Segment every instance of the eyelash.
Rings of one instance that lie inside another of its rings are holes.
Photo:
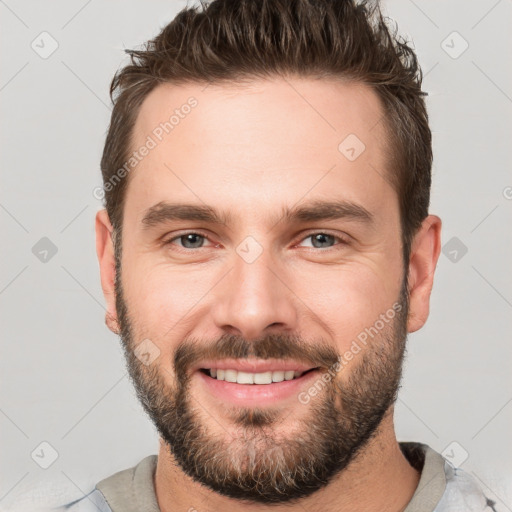
[[[303,241],[316,235],[321,234],[328,235],[334,237],[339,243],[334,246],[322,249],[322,248],[309,247],[306,249],[320,250],[318,251],[326,252],[336,249],[336,245],[347,245],[349,242],[348,238],[325,231],[313,231],[302,237],[299,242],[303,242]],[[186,231],[175,236],[170,239],[163,242],[164,246],[175,245],[171,243],[187,235],[192,234],[198,235],[213,243],[210,239],[206,234],[199,231]],[[206,248],[204,247],[192,248],[190,249],[178,246],[176,246],[177,250],[181,252],[187,252],[189,253],[193,251]]]

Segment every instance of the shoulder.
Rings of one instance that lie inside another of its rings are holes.
[[[40,486],[27,492],[16,495],[14,499],[14,503],[9,504],[6,508],[0,507],[1,512],[109,512],[113,512],[109,506],[102,493],[95,487],[84,494],[82,491],[81,496],[77,496],[76,489],[64,485],[58,488],[47,483],[44,487]]]
[[[112,510],[109,506],[102,493],[98,489],[94,489],[89,493],[77,500],[49,510],[47,512],[112,512]]]
[[[116,512],[132,510],[150,512],[159,510],[154,489],[153,476],[156,469],[157,455],[150,455],[141,460],[137,465],[117,472],[98,482],[92,491],[79,499],[56,508],[48,512]]]
[[[426,444],[413,442],[400,442],[400,447],[411,465],[420,472],[420,479],[416,490],[405,512],[416,512],[426,510],[430,510],[434,512],[498,512],[493,501],[487,497],[475,478],[467,472],[459,468],[454,467],[445,457]]]
[[[0,510],[7,512],[116,512],[130,510],[135,506],[135,510],[158,510],[153,484],[153,475],[156,468],[157,455],[149,455],[134,466],[117,472],[99,481],[94,479],[72,485],[61,478],[36,481],[15,496],[7,509],[0,506]],[[142,501],[142,508],[137,505]],[[151,507],[145,505],[149,503]]]
[[[496,503],[485,495],[481,487],[474,477],[462,469],[453,467],[448,461],[445,461],[446,489],[434,512],[498,512],[495,507]]]

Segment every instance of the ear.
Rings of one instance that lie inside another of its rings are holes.
[[[431,291],[433,286],[434,274],[441,248],[441,229],[442,223],[440,218],[434,215],[429,215],[424,220],[420,228],[412,241],[411,252],[409,262],[408,282],[409,288],[409,313],[407,327],[408,332],[414,332],[420,329],[425,323],[429,314],[429,303]]]
[[[106,210],[104,209],[97,212],[95,224],[96,238],[96,250],[100,268],[101,282],[102,288],[106,303],[106,310],[105,323],[112,332],[119,334],[119,328],[115,303],[115,266],[114,247],[112,239],[113,228],[111,224]]]

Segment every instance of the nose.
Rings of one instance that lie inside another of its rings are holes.
[[[255,262],[249,263],[237,254],[234,258],[234,267],[223,282],[217,287],[215,301],[212,312],[214,322],[219,329],[227,333],[242,336],[247,340],[257,339],[272,332],[296,331],[298,315],[295,302],[296,298],[293,292],[286,283],[287,279],[281,268],[273,262],[271,257],[264,251]]]

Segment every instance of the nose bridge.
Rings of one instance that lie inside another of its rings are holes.
[[[233,268],[227,280],[218,292],[213,316],[217,327],[226,331],[241,335],[248,339],[254,339],[268,333],[269,329],[291,330],[296,328],[297,315],[291,291],[285,286],[279,273],[279,266],[268,250],[256,247],[253,240],[246,240],[238,246],[237,251],[233,258]]]

